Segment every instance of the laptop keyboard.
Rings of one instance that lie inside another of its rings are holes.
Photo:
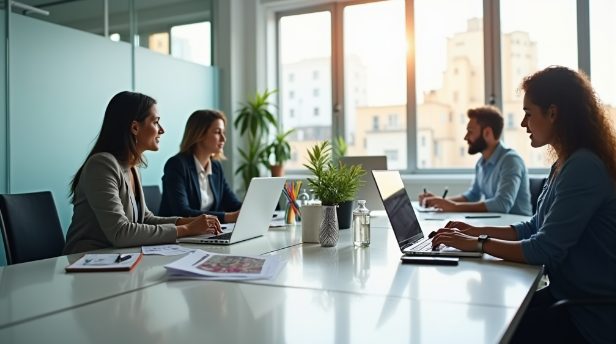
[[[230,233],[226,233],[215,236],[209,237],[208,239],[225,240],[230,240],[232,232],[228,232]]]
[[[435,251],[439,251],[439,247],[438,247],[433,250],[432,246],[432,242],[431,238],[426,237],[416,243],[408,248],[408,250],[413,251],[420,252]]]

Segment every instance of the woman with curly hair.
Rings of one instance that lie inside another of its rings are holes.
[[[521,86],[524,92],[524,118],[521,124],[529,134],[532,147],[549,146],[555,159],[545,186],[538,200],[537,212],[530,220],[507,227],[475,227],[462,222],[451,222],[433,237],[433,246],[442,244],[466,251],[478,250],[506,260],[545,266],[551,285],[536,292],[513,337],[513,342],[616,342],[616,306],[607,304],[572,306],[557,312],[550,307],[559,300],[576,299],[614,298],[616,294],[616,136],[606,111],[601,105],[587,77],[581,73],[564,67],[554,66],[540,71],[524,79]]]

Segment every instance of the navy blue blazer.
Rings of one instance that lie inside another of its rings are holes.
[[[221,163],[216,160],[211,160],[212,170],[212,174],[208,176],[209,185],[214,197],[214,202],[211,208],[206,211],[201,211],[201,193],[200,189],[197,169],[195,164],[194,157],[191,153],[178,153],[166,162],[162,179],[163,190],[161,203],[159,212],[161,216],[177,216],[190,217],[205,214],[217,216],[221,224],[224,220],[224,216],[225,212],[231,212],[239,210],[242,204],[226,182]]]

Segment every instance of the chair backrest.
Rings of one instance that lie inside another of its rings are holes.
[[[162,197],[160,189],[158,185],[149,185],[147,186],[143,186],[143,191],[146,205],[149,210],[155,215],[159,215],[159,209]]]
[[[537,211],[536,210],[538,198],[542,190],[547,179],[546,177],[543,177],[539,178],[529,178],[529,183],[531,199],[531,202],[533,214]]]
[[[50,191],[20,194],[6,194],[0,195],[0,224],[2,231],[8,265],[55,257],[62,255],[65,241],[54,201]]]

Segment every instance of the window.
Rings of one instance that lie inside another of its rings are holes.
[[[169,35],[166,31],[161,33],[157,33],[149,35],[149,40],[148,45],[151,50],[167,55],[170,53],[169,40]]]
[[[515,129],[516,127],[515,122],[515,118],[513,113],[508,113],[507,116],[507,128],[510,129]]]
[[[315,126],[314,131],[325,135],[324,140],[342,134],[349,143],[349,152],[353,154],[385,154],[385,150],[398,150],[399,160],[391,168],[400,170],[473,168],[477,158],[466,153],[466,146],[459,145],[466,130],[467,110],[488,103],[497,105],[504,115],[506,133],[503,137],[507,145],[517,150],[531,169],[540,168],[544,173],[549,161],[545,150],[531,148],[527,135],[519,126],[522,113],[522,94],[518,89],[523,77],[555,63],[575,69],[590,67],[586,65],[578,66],[578,17],[586,6],[590,14],[591,52],[580,52],[581,56],[590,56],[593,85],[616,119],[616,66],[611,61],[616,60],[616,26],[612,27],[608,14],[616,12],[614,0],[561,0],[558,11],[553,11],[554,0],[402,0],[326,1],[316,12],[281,16],[279,24],[279,75],[295,74],[295,85],[302,84],[302,90],[296,89],[296,98],[305,104],[294,104],[297,112],[294,121],[284,124],[288,129],[293,124]],[[281,95],[288,94],[289,80],[281,77],[277,86]],[[413,28],[406,28],[406,4],[412,5]],[[319,116],[302,116],[315,107],[322,109]],[[332,71],[332,48],[345,54],[336,58]],[[282,97],[280,107],[290,106],[288,97]],[[485,22],[491,27],[484,27],[484,15],[495,15]],[[407,80],[407,63],[412,69],[408,75],[415,80]],[[330,110],[341,109],[343,118]],[[341,36],[332,32],[331,27],[340,30]],[[335,118],[336,134],[331,132]],[[580,58],[581,64],[588,64],[587,59]],[[331,22],[342,17],[342,23]],[[484,43],[484,36],[492,41]],[[414,55],[407,61],[407,54]]]
[[[304,169],[303,164],[307,162],[306,149],[321,141],[331,139],[331,133],[332,113],[326,109],[332,109],[331,89],[331,14],[329,11],[283,16],[279,18],[279,52],[279,75],[293,75],[293,77],[281,78],[278,86],[280,97],[281,122],[285,131],[294,128],[299,132],[305,133],[289,140],[291,151],[296,153],[300,158],[286,164],[289,170],[295,170]],[[316,99],[310,96],[315,88],[319,89],[320,98]],[[294,106],[296,97],[301,101],[310,99],[310,103],[299,104]],[[297,111],[292,118],[288,110],[292,107]],[[290,81],[293,81],[294,89],[290,90]],[[315,80],[308,86],[305,81]],[[319,108],[326,110],[321,114]]]
[[[407,169],[406,148],[407,144],[406,131],[406,58],[407,46],[405,34],[405,2],[401,0],[392,0],[350,5],[345,6],[343,10],[344,74],[344,135],[348,143],[350,137],[355,136],[357,143],[367,141],[366,145],[349,145],[349,151],[357,155],[380,154],[387,155],[382,142],[386,140],[397,147],[386,147],[392,151],[396,151],[396,160],[388,159],[388,166],[393,169]],[[383,129],[399,129],[402,131],[388,132],[379,131]],[[385,114],[381,122],[374,112]],[[396,114],[403,113],[402,119]]]
[[[459,154],[457,142],[465,135],[466,123],[466,111],[471,107],[476,107],[484,104],[484,61],[483,0],[414,0],[415,33],[416,83],[417,114],[416,123],[418,131],[429,130],[434,134],[426,146],[416,145],[417,157],[426,157],[423,168],[466,168],[474,163],[476,157]],[[460,121],[448,121],[448,113],[460,113]]]
[[[397,129],[397,128],[399,125],[399,120],[398,114],[394,114],[396,113],[392,114],[389,114],[388,117],[388,127],[391,129]]]
[[[394,149],[385,149],[384,151],[384,155],[386,155],[388,164],[389,166],[389,163],[395,164],[398,160],[399,158],[398,154],[398,150]]]
[[[577,51],[576,0],[563,0],[558,2],[559,12],[553,11],[554,2],[550,0],[501,0],[500,8],[501,22],[501,60],[503,113],[522,113],[522,95],[518,90],[523,77],[551,65],[561,65],[578,70]],[[537,165],[537,160],[532,158],[534,153],[539,152],[546,156],[547,147],[539,148],[532,148],[529,143],[528,136],[524,130],[512,130],[504,137],[504,141],[521,155],[529,168],[538,167],[548,167],[548,161],[544,159]],[[530,55],[530,59],[511,58],[513,56],[523,56]]]
[[[612,24],[613,18],[613,14],[616,13],[616,2],[612,0],[592,0],[590,3],[590,29],[591,71],[592,83],[599,96],[611,115],[613,123],[616,123],[616,63],[616,46],[614,43],[616,40],[616,26]]]
[[[170,31],[171,41],[171,55],[188,61],[208,66],[211,65],[211,22],[198,23],[183,25],[173,26]]]

